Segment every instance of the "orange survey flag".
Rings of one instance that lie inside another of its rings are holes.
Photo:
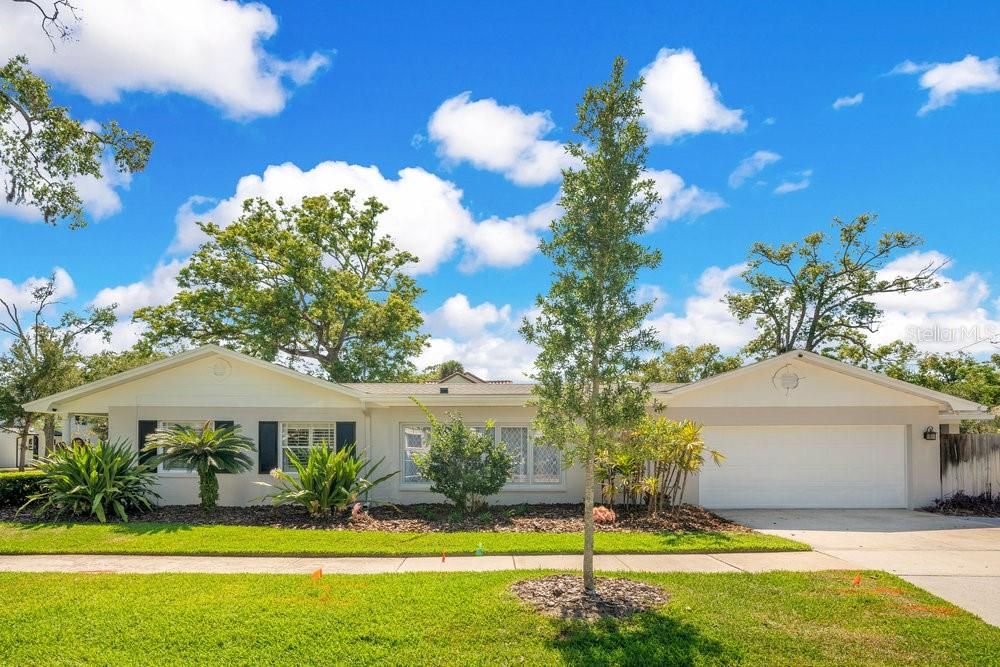
[[[323,575],[322,568],[316,570],[311,574],[311,578],[314,582],[319,580]]]

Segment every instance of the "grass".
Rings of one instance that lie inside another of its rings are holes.
[[[414,664],[447,665],[515,664],[748,665],[855,665],[859,664],[982,665],[1000,663],[1000,630],[890,575],[866,572],[859,587],[852,586],[853,572],[734,574],[636,574],[630,576],[664,586],[671,598],[658,612],[588,625],[543,618],[521,604],[507,591],[512,582],[526,577],[523,572],[327,576],[316,582],[305,576],[227,575],[0,574],[0,663],[30,665],[77,664],[147,665],[152,660],[157,664]]]
[[[473,554],[481,543],[486,554],[546,554],[575,553],[582,550],[582,534],[477,532],[404,533],[369,531],[309,530],[284,528],[156,523],[107,524],[75,523],[28,524],[0,523],[0,554],[135,554],[158,555],[395,556],[439,555],[444,551],[451,555]],[[623,532],[600,532],[595,537],[595,550],[599,553],[706,553],[793,551],[810,550],[806,544],[778,537],[756,533],[717,532],[659,533]]]

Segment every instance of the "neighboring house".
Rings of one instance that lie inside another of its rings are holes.
[[[11,468],[16,468],[18,464],[19,446],[21,437],[19,431],[0,426],[0,469]],[[29,465],[39,457],[40,446],[43,436],[33,429],[29,432],[25,464]]]
[[[257,465],[251,473],[220,477],[220,504],[237,505],[259,502],[264,490],[254,482],[265,481],[270,470],[278,466],[288,470],[287,450],[301,455],[324,440],[342,447],[353,443],[372,460],[385,459],[382,470],[402,472],[374,491],[372,499],[404,503],[441,501],[419,475],[410,457],[427,446],[428,420],[409,397],[416,397],[438,416],[459,411],[470,426],[495,421],[495,435],[515,452],[516,464],[510,484],[493,500],[502,504],[580,502],[584,478],[579,467],[564,469],[558,452],[532,441],[531,384],[485,382],[467,373],[440,383],[382,384],[328,382],[215,346],[206,346],[24,405],[30,411],[59,413],[72,424],[74,415],[108,416],[110,436],[141,444],[156,428],[178,423],[238,424],[258,442]],[[700,476],[689,483],[686,500],[712,508],[911,507],[926,505],[940,495],[939,444],[930,434],[956,428],[961,420],[990,418],[983,406],[806,352],[792,352],[688,385],[653,385],[654,397],[669,418],[690,418],[703,424],[706,443],[727,455],[721,467],[708,462]],[[162,469],[159,490],[166,504],[197,503],[197,475],[185,470]]]

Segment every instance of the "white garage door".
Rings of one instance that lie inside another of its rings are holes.
[[[704,438],[707,444],[725,454],[726,460],[718,467],[709,459],[700,475],[699,484],[700,504],[710,508],[886,508],[906,506],[905,473],[905,434],[903,426],[771,426],[765,427],[705,427]]]

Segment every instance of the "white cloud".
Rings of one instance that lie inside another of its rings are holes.
[[[1000,301],[990,301],[991,287],[980,274],[973,272],[960,277],[948,275],[954,266],[948,256],[936,251],[915,251],[888,264],[879,274],[886,279],[914,273],[926,267],[948,265],[939,273],[941,288],[927,292],[882,295],[873,300],[884,311],[884,319],[877,333],[872,336],[876,342],[885,343],[900,339],[916,344],[921,350],[931,352],[954,352],[964,348],[971,353],[994,352],[998,350],[988,342],[974,343],[982,339],[1000,335]]]
[[[462,271],[471,272],[486,266],[508,268],[521,265],[530,259],[537,251],[540,233],[547,228],[551,222],[562,215],[562,210],[558,203],[558,196],[538,206],[529,214],[512,216],[507,218],[491,217],[476,224],[464,238],[466,252],[459,266]]]
[[[667,346],[687,345],[694,346],[703,343],[714,343],[726,352],[735,352],[755,335],[753,323],[739,324],[729,312],[727,305],[722,300],[726,293],[736,291],[740,274],[747,268],[743,263],[726,267],[712,266],[706,268],[697,281],[694,294],[686,299],[681,313],[667,312],[647,322],[658,331],[660,340]]]
[[[59,301],[63,299],[75,297],[76,293],[75,283],[69,273],[61,267],[56,266],[50,276],[42,277],[33,276],[26,279],[20,283],[16,283],[7,278],[0,278],[0,298],[9,304],[18,308],[22,315],[27,315],[26,309],[32,309],[32,292],[51,278],[54,282],[53,301]]]
[[[970,94],[1000,91],[1000,56],[983,60],[970,54],[961,60],[948,63],[917,63],[907,60],[895,67],[889,74],[920,74],[919,85],[929,91],[928,101],[919,109],[918,114],[922,116],[933,110],[954,104],[959,94],[965,93]]]
[[[832,105],[833,109],[838,110],[845,107],[849,107],[858,105],[862,103],[864,98],[864,93],[858,93],[852,96],[846,96],[837,98]]]
[[[654,188],[661,198],[652,227],[663,221],[669,222],[681,219],[693,219],[717,209],[725,207],[725,203],[719,195],[701,190],[696,186],[685,186],[684,180],[677,174],[669,170],[647,170],[644,176],[654,181]]]
[[[531,315],[531,310],[514,314],[510,305],[498,306],[488,301],[473,306],[464,294],[458,293],[449,298],[437,309],[426,315],[426,328],[432,335],[428,346],[414,362],[420,369],[452,359],[462,362],[466,370],[487,379],[525,380],[532,371],[538,349],[524,341],[517,330],[523,317]]]
[[[786,180],[781,183],[774,189],[774,193],[781,195],[803,190],[809,187],[811,183],[812,170],[810,169],[799,172],[797,180]]]
[[[659,285],[651,284],[641,284],[637,286],[636,295],[636,299],[638,303],[645,304],[652,304],[653,312],[661,311],[670,301],[669,296]]]
[[[669,142],[683,135],[705,132],[742,132],[747,126],[742,110],[728,108],[722,104],[718,87],[704,77],[700,64],[690,49],[673,50],[664,48],[660,50],[653,62],[641,71],[646,83],[642,92],[642,101],[652,139]]]
[[[282,196],[288,204],[298,203],[303,196],[323,194],[346,188],[356,190],[358,206],[368,196],[376,197],[389,208],[381,217],[380,231],[391,236],[399,247],[415,254],[420,259],[413,273],[429,273],[452,255],[461,240],[475,231],[472,216],[462,205],[462,191],[453,183],[419,168],[405,168],[399,171],[397,179],[386,178],[375,165],[366,167],[336,161],[326,161],[306,171],[291,163],[268,166],[262,175],[247,175],[239,180],[234,194],[207,210],[195,211],[210,201],[203,197],[191,198],[177,213],[177,234],[171,248],[173,252],[190,251],[204,241],[204,235],[194,222],[201,220],[211,221],[222,226],[228,225],[241,214],[243,200],[252,197],[261,197],[272,200]]]
[[[458,293],[447,299],[439,308],[425,316],[426,327],[433,334],[448,334],[453,333],[463,337],[468,337],[483,333],[489,327],[510,322],[511,308],[510,304],[499,307],[490,302],[484,302],[473,307],[465,294]]]
[[[438,154],[453,162],[467,161],[477,168],[500,173],[517,185],[539,185],[560,180],[561,169],[575,165],[576,161],[566,154],[562,143],[542,138],[555,127],[548,112],[526,113],[516,106],[502,106],[494,99],[471,100],[469,91],[444,101],[433,114],[428,124],[429,138],[438,144]]]
[[[745,181],[759,173],[768,166],[780,160],[782,156],[773,151],[763,150],[758,150],[748,157],[741,161],[728,178],[729,185],[733,188],[739,188]]]
[[[282,59],[264,50],[263,43],[277,32],[277,19],[264,4],[210,0],[76,0],[81,19],[73,40],[58,43],[56,51],[41,33],[37,10],[12,3],[0,4],[0,55],[4,60],[17,53],[29,55],[31,66],[99,103],[118,101],[124,92],[178,93],[198,98],[223,110],[228,116],[241,118],[275,114],[283,110],[292,86],[305,84],[330,61],[326,55],[316,52],[301,58]]]

